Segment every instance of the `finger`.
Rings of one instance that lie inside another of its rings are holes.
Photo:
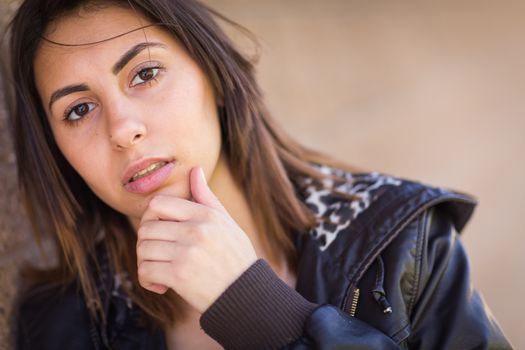
[[[162,195],[157,195],[151,199],[141,220],[141,224],[147,221],[157,220],[176,221],[186,221],[200,216],[205,208],[202,205],[185,199],[172,196]]]
[[[169,288],[165,286],[157,284],[150,284],[147,289],[158,294],[163,294],[167,292]]]
[[[168,262],[172,261],[176,257],[177,253],[180,249],[180,245],[176,242],[172,242],[156,240],[142,240],[137,245],[137,263],[139,266],[141,262],[146,261],[151,261]]]
[[[169,286],[173,272],[172,264],[168,262],[144,261],[138,266],[138,278],[140,285],[144,288],[157,293],[162,289],[158,286],[169,288]]]
[[[139,226],[137,233],[137,244],[144,240],[155,240],[173,242],[178,242],[182,244],[186,242],[186,238],[189,237],[189,233],[193,224],[190,222],[159,221],[146,221]]]
[[[203,170],[201,167],[195,167],[191,169],[190,178],[190,187],[193,199],[198,203],[205,205],[205,206],[225,211],[225,210],[222,204],[209,187]]]

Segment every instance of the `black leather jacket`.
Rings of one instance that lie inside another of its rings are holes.
[[[471,286],[467,257],[458,236],[473,212],[475,200],[466,195],[378,174],[348,174],[329,168],[322,169],[346,177],[346,181],[326,183],[321,187],[312,183],[304,193],[304,200],[323,222],[309,234],[297,235],[296,244],[299,255],[296,290],[306,299],[318,305],[302,322],[302,335],[284,345],[283,349],[505,349],[511,348],[480,296]],[[59,299],[51,286],[42,287],[29,293],[20,309],[17,343],[19,349],[166,349],[163,332],[142,328],[136,321],[141,310],[126,307],[125,297],[115,292],[115,286],[109,283],[100,289],[113,290],[107,304],[109,315],[107,325],[94,324],[88,315],[84,300],[72,289]],[[257,315],[240,325],[230,320],[249,344],[251,331],[262,325]],[[343,200],[332,192],[354,195],[354,200]],[[269,344],[259,343],[246,348],[275,348]],[[288,317],[276,311],[270,316],[276,319]],[[256,310],[257,300],[252,301]]]

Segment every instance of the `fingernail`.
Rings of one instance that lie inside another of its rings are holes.
[[[203,170],[202,167],[199,167],[199,171],[202,178],[205,184],[206,183],[207,185],[207,181]]]

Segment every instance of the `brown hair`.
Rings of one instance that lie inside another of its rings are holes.
[[[172,292],[159,296],[139,287],[136,273],[135,238],[132,228],[124,216],[102,202],[89,188],[63,157],[54,140],[34,82],[33,60],[42,36],[50,22],[61,16],[72,14],[81,7],[96,2],[88,1],[54,0],[50,1],[28,0],[21,5],[11,24],[11,61],[14,86],[14,96],[12,116],[13,136],[17,158],[19,184],[26,209],[38,239],[41,235],[53,237],[59,249],[59,265],[51,274],[56,282],[65,285],[77,279],[91,313],[95,316],[104,318],[104,314],[94,280],[96,273],[90,265],[97,264],[95,250],[101,229],[105,232],[104,240],[113,272],[128,272],[135,287],[126,291],[154,322],[164,327],[173,323],[181,311],[177,296]],[[266,249],[270,253],[283,252],[291,266],[295,266],[296,256],[292,237],[292,233],[305,233],[315,225],[315,217],[301,200],[301,181],[307,177],[319,180],[325,177],[314,169],[311,163],[317,163],[344,166],[325,156],[299,145],[274,124],[264,103],[255,77],[253,64],[238,52],[212,17],[218,17],[231,24],[236,24],[196,1],[188,0],[132,0],[127,1],[97,1],[95,5],[114,4],[132,7],[151,19],[152,23],[160,23],[177,38],[209,78],[220,104],[219,111],[223,146],[234,177],[243,189],[259,231],[265,233],[261,238]]]

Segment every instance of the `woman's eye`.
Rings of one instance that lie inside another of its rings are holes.
[[[132,81],[130,85],[131,87],[145,83],[155,78],[157,75],[160,69],[159,67],[150,67],[152,68],[147,68],[143,69],[136,74]]]
[[[80,119],[95,108],[97,104],[93,103],[89,103],[87,102],[85,103],[81,103],[73,107],[65,113],[65,119],[68,121],[76,121]]]

